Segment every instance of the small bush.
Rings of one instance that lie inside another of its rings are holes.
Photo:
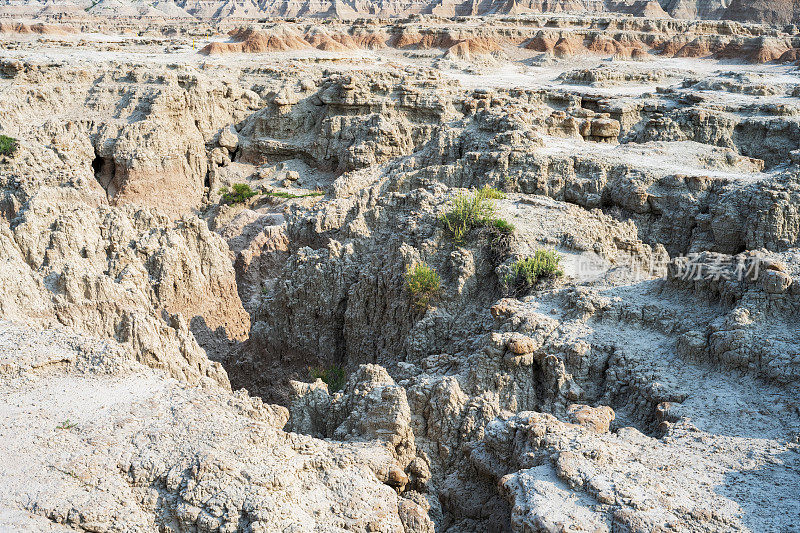
[[[491,262],[496,266],[502,263],[507,258],[511,251],[511,248],[515,226],[503,219],[498,218],[491,221],[491,223],[487,226],[488,230],[487,235]]]
[[[515,226],[511,223],[505,220],[500,218],[493,219],[490,224],[490,227],[500,233],[508,235],[512,234],[515,230]]]
[[[482,198],[492,200],[504,199],[506,198],[505,194],[501,191],[495,188],[490,187],[486,185],[478,191],[478,195]]]
[[[249,199],[258,194],[247,184],[234,184],[232,187],[233,191],[229,191],[226,187],[221,188],[219,192],[222,196],[221,201],[228,204],[244,203]]]
[[[529,291],[536,283],[540,278],[550,278],[562,276],[563,272],[560,267],[561,257],[556,251],[539,249],[535,252],[534,256],[516,261],[511,267],[511,271],[502,278],[508,292],[515,295],[523,294]]]
[[[412,296],[412,300],[415,305],[419,307],[426,307],[433,298],[438,295],[441,289],[441,280],[439,275],[436,270],[424,263],[419,263],[412,267],[409,266],[405,274],[406,284]]]
[[[11,137],[4,135],[0,135],[0,155],[7,156],[12,156],[16,152],[17,146],[17,140]]]
[[[488,193],[489,189],[485,188],[474,193],[460,194],[453,200],[451,209],[439,218],[445,229],[453,238],[456,243],[462,243],[472,229],[486,224],[492,220],[495,211],[494,204]]]
[[[325,368],[319,367],[309,369],[312,380],[321,379],[328,387],[329,392],[333,393],[342,390],[346,383],[346,375],[344,369],[335,365]]]

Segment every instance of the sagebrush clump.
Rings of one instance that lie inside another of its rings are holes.
[[[536,283],[539,279],[559,277],[563,275],[563,271],[560,267],[560,263],[562,258],[558,253],[553,250],[545,250],[541,249],[535,251],[534,255],[525,259],[521,259],[512,264],[509,273],[504,276],[503,281],[508,293],[514,295],[519,295],[528,292]]]
[[[422,308],[427,307],[431,300],[437,296],[441,290],[441,280],[437,271],[433,268],[424,263],[418,263],[412,267],[409,266],[405,274],[406,285],[411,294],[414,305]]]
[[[498,190],[489,187],[485,187],[473,193],[460,194],[454,198],[450,210],[439,218],[446,232],[450,234],[455,242],[460,244],[473,229],[489,224],[494,218],[495,209],[494,200],[505,198],[504,194]]]
[[[225,187],[221,188],[219,192],[222,196],[221,200],[223,203],[232,204],[243,203],[254,196],[258,194],[257,192],[252,190],[248,184],[236,184],[232,185],[232,191],[230,191]]]
[[[12,156],[16,152],[17,146],[17,139],[4,135],[0,135],[0,155],[7,156]]]

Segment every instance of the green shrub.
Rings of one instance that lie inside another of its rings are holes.
[[[495,210],[494,203],[484,188],[474,193],[460,194],[454,198],[450,210],[439,218],[445,229],[453,238],[456,243],[462,243],[471,230],[484,225],[491,221]]]
[[[505,194],[501,191],[495,188],[489,187],[488,185],[484,185],[484,187],[479,190],[478,194],[481,198],[486,199],[493,200],[504,199],[506,198]]]
[[[540,278],[550,278],[562,276],[563,272],[560,267],[561,256],[553,250],[544,250],[540,249],[535,252],[533,256],[516,261],[511,267],[510,272],[504,276],[503,281],[508,292],[515,295],[523,294],[529,291],[536,283]]]
[[[56,429],[65,430],[67,430],[75,428],[77,424],[73,422],[72,423],[68,417],[67,419],[57,426],[56,425]]]
[[[328,387],[329,392],[333,393],[342,390],[346,383],[346,375],[343,368],[334,365],[326,368],[318,367],[309,369],[312,380],[321,379]]]
[[[282,198],[289,199],[294,199],[308,197],[323,196],[325,192],[312,192],[300,194],[295,194],[287,192],[277,191],[269,191],[262,193],[266,196]]]
[[[412,300],[415,305],[423,308],[427,306],[431,299],[438,295],[441,289],[441,280],[439,275],[435,269],[424,263],[419,263],[412,267],[408,266],[405,275],[406,284],[412,296]]]
[[[515,226],[511,223],[505,220],[500,218],[496,218],[491,221],[490,227],[500,233],[510,235],[515,231]]]
[[[234,184],[232,187],[233,191],[229,191],[226,187],[221,188],[219,192],[222,196],[221,201],[228,204],[244,203],[249,199],[258,194],[247,184]]]
[[[515,226],[503,219],[497,218],[491,221],[486,228],[488,229],[487,236],[491,263],[496,266],[502,263],[507,258],[511,251],[511,247],[513,239],[513,234],[515,230]]]
[[[0,135],[0,155],[8,156],[12,156],[16,152],[17,146],[17,140],[11,137],[4,135]]]

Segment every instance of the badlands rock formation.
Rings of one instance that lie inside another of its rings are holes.
[[[496,15],[515,15],[546,13],[571,13],[580,14],[619,13],[654,19],[668,18],[685,19],[732,20],[782,25],[800,22],[800,4],[795,0],[762,0],[754,3],[741,0],[495,0],[479,2],[448,0],[409,1],[319,0],[314,1],[260,0],[160,0],[151,3],[140,0],[5,0],[0,7],[0,13],[14,16],[67,17],[75,19],[85,19],[87,13],[98,17],[132,17],[143,20],[250,20],[305,17],[353,19],[372,18],[388,18],[430,15],[437,17],[462,17]]]
[[[792,27],[777,32],[771,28],[726,22],[605,19],[580,19],[543,17],[502,19],[490,27],[472,28],[446,21],[412,22],[394,25],[387,29],[373,25],[353,24],[328,25],[324,30],[312,23],[270,24],[236,28],[228,32],[229,40],[213,40],[200,51],[206,55],[299,51],[315,48],[322,51],[343,53],[390,48],[401,50],[445,51],[444,59],[476,62],[506,58],[506,53],[520,55],[519,49],[542,53],[562,59],[588,55],[643,60],[655,54],[667,57],[732,59],[755,63],[796,61],[800,53],[800,40]]]
[[[738,23],[630,17],[512,16],[492,18],[420,18],[396,23],[279,21],[248,25],[98,19],[96,27],[71,16],[68,24],[4,23],[0,57],[0,133],[17,141],[0,157],[0,529],[12,531],[379,531],[392,532],[691,531],[795,531],[800,513],[800,104],[797,29]],[[509,224],[480,224],[456,241],[442,221],[457,199],[492,187],[491,216]],[[544,249],[560,255],[562,275],[521,287],[508,281],[516,263]],[[424,306],[410,293],[406,272],[422,262],[438,272],[441,287]],[[185,4],[183,10],[215,9],[212,3]],[[150,8],[179,12],[159,1]]]

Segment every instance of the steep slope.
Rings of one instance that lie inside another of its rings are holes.
[[[800,24],[800,3],[796,0],[757,0],[753,2],[745,2],[741,0],[732,0],[721,18],[745,22],[758,22],[771,25]]]

